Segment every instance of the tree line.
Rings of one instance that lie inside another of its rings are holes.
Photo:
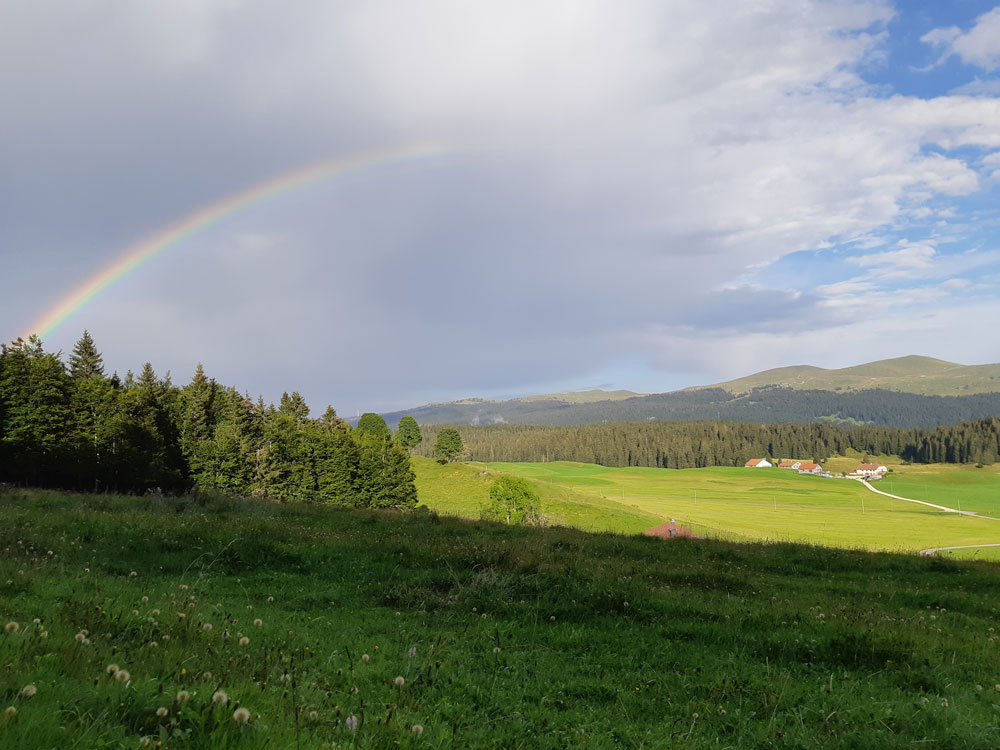
[[[188,384],[180,387],[157,375],[149,362],[137,374],[105,376],[102,356],[86,331],[65,364],[60,353],[47,353],[36,336],[0,347],[0,482],[81,490],[145,493],[211,489],[242,495],[380,508],[411,508],[417,501],[409,449],[420,441],[420,429],[411,418],[395,438],[380,415],[365,415],[364,423],[353,429],[330,406],[317,418],[311,418],[308,405],[298,392],[283,394],[277,407],[209,379],[200,364]]]
[[[845,427],[822,422],[767,424],[713,421],[677,422],[646,421],[567,426],[501,425],[443,427],[423,424],[426,443],[414,452],[419,455],[430,455],[430,446],[442,429],[458,430],[468,459],[482,461],[538,462],[560,460],[594,463],[609,466],[642,466],[680,469],[713,466],[741,466],[750,458],[771,457],[821,461],[849,450],[872,455],[897,455],[908,461],[923,463],[996,463],[1000,454],[1000,418],[988,418],[937,428]]]

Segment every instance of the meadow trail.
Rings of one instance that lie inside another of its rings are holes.
[[[932,507],[946,512],[990,520],[1000,520],[996,518],[968,511],[963,511],[948,507],[887,493],[877,489],[869,483],[862,480],[858,480],[871,491],[891,498]],[[987,547],[1000,547],[1000,542],[995,544],[965,545],[933,547],[920,550],[919,554],[923,556],[932,556],[942,551],[961,549],[973,549]]]

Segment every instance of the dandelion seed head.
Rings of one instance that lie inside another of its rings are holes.
[[[190,696],[189,692],[184,690],[178,691],[177,698],[176,697],[178,703],[183,703],[189,700]]]
[[[367,654],[363,654],[361,658],[362,658],[362,661],[367,663],[370,659],[370,656]]]
[[[133,578],[137,577],[137,572],[133,570],[133,572],[132,570],[129,575],[132,579]]]
[[[17,712],[16,707],[12,706],[8,706],[4,711],[4,716],[9,719],[15,716]]]
[[[256,618],[253,622],[254,626],[261,627],[263,623],[261,619],[260,618]]]
[[[117,681],[124,683],[129,681],[131,676],[127,670],[120,670],[113,675]]]
[[[151,741],[150,737],[146,736],[145,736],[140,739],[139,744],[142,747],[146,747],[150,745]]]
[[[237,708],[233,713],[233,720],[238,724],[246,724],[250,719],[250,712],[245,708]]]
[[[273,596],[269,596],[267,599],[268,602],[272,602],[274,601],[274,597]]]
[[[78,632],[74,637],[77,642],[82,643],[86,640],[86,636],[82,632]]]
[[[147,596],[143,596],[140,600],[144,603],[148,603],[149,599],[149,597]]]
[[[167,708],[160,706],[156,712],[156,716],[160,718],[166,717],[169,713]]]
[[[415,647],[411,647],[408,652],[409,659],[410,658],[414,658],[416,655],[416,649]]]
[[[213,628],[212,624],[207,622],[202,625],[204,631],[207,632],[211,631]]]
[[[495,646],[493,649],[493,653],[496,654],[500,653],[501,650],[499,646]]]
[[[37,691],[37,687],[33,684],[29,684],[20,689],[20,695],[26,698],[30,698],[36,695]]]
[[[37,625],[41,623],[41,622],[40,618],[36,618],[33,618],[32,622]]]
[[[318,719],[318,712],[314,710],[309,712],[308,717],[310,721],[317,721]]]
[[[6,624],[4,629],[6,634],[12,634],[17,633],[20,629],[19,623],[15,622],[10,622]]]
[[[405,684],[405,680],[403,676],[397,676],[394,681],[395,685],[398,687],[403,687]]]
[[[239,639],[239,645],[242,646],[246,646],[249,644],[250,640],[248,637],[244,636]]]
[[[109,664],[106,668],[106,673],[111,676],[114,676],[120,669],[119,665],[115,664]]]
[[[229,699],[228,695],[224,692],[220,690],[215,692],[212,697],[212,703],[219,705],[223,705],[227,703]]]
[[[413,725],[412,730],[413,734],[420,736],[423,732],[423,728],[421,725],[417,724],[418,725]]]

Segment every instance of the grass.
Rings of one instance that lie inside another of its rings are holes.
[[[1000,541],[1000,522],[950,514],[876,495],[857,482],[801,475],[789,470],[718,467],[702,469],[672,470],[639,467],[615,468],[569,462],[490,464],[489,471],[510,473],[533,480],[542,498],[543,511],[572,526],[632,533],[672,519],[704,536],[747,541],[795,541],[833,546],[879,550],[913,551],[945,545],[983,544]],[[483,464],[451,465],[438,472],[427,459],[414,461],[422,501],[438,511],[475,518],[488,491],[489,478],[481,475]],[[446,492],[442,487],[444,472],[449,472]],[[890,479],[879,486],[888,491]]]
[[[1000,466],[976,468],[972,465],[931,464],[924,465],[894,466],[892,472],[878,485],[879,489],[902,496],[981,513],[1000,516]]]
[[[802,546],[652,539],[557,528],[512,528],[421,513],[391,514],[207,497],[163,499],[17,492],[0,496],[0,622],[18,623],[16,632],[0,632],[0,708],[16,708],[16,716],[0,715],[0,748],[139,748],[144,738],[168,748],[673,748],[995,748],[1000,740],[1000,668],[995,565]],[[247,725],[232,720],[236,706],[250,710]],[[130,673],[120,682],[106,672],[111,663]],[[228,693],[226,705],[211,702],[215,691]]]

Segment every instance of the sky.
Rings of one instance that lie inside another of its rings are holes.
[[[139,370],[145,361],[184,384],[200,361],[218,381],[276,402],[283,391],[300,391],[317,413],[330,403],[343,415],[473,396],[500,397],[600,387],[660,392],[799,363],[835,368],[912,353],[970,364],[1000,362],[1000,6],[997,1],[769,0],[735,3],[724,0],[365,0],[174,0],[170,3],[108,0],[8,0],[0,9],[0,339],[26,335],[75,290],[150,237],[221,200],[323,160],[422,149],[420,159],[386,159],[275,195],[190,233],[96,295],[45,336],[46,349],[69,351],[85,328],[95,337],[109,371]]]

